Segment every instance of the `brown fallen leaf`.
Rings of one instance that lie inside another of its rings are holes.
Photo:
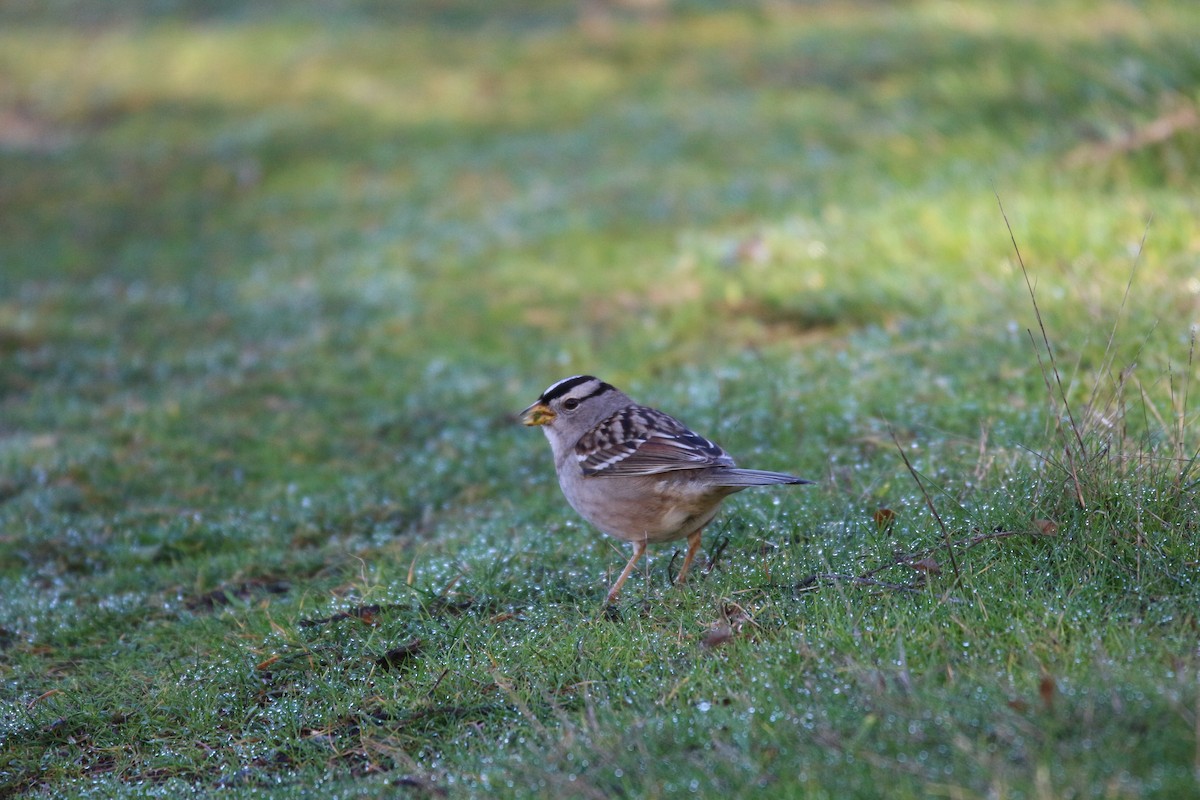
[[[355,619],[367,625],[373,626],[377,623],[377,618],[381,613],[399,608],[398,605],[383,606],[376,604],[358,606],[343,612],[339,612],[328,617],[299,620],[299,626],[308,627],[333,623],[349,619]]]
[[[720,621],[710,625],[709,629],[701,640],[701,645],[708,649],[714,649],[730,641],[734,638],[734,632],[732,626],[726,621]]]
[[[707,648],[714,648],[726,643],[742,632],[747,625],[756,626],[757,624],[749,611],[739,604],[734,602],[728,602],[721,606],[719,619],[710,624],[708,631],[702,639],[702,645]]]
[[[384,670],[388,670],[399,667],[419,653],[422,647],[422,641],[419,637],[413,639],[389,650],[382,656],[376,659],[376,664]]]
[[[889,531],[894,526],[896,518],[896,513],[891,509],[881,507],[875,511],[873,518],[877,529],[881,532]]]
[[[936,575],[941,573],[941,566],[931,555],[920,560],[907,562],[908,566],[916,571],[932,575]]]
[[[1037,533],[1043,536],[1057,536],[1058,525],[1054,521],[1047,519],[1035,519],[1033,523]]]
[[[1056,684],[1050,675],[1044,673],[1039,683],[1039,692],[1044,708],[1048,711],[1052,709],[1056,690]]]

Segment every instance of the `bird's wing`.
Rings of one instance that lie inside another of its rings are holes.
[[[734,461],[721,447],[690,430],[677,420],[662,412],[647,407],[633,405],[617,411],[580,439],[575,448],[576,457],[585,476],[641,476],[673,471],[719,466],[734,467]]]

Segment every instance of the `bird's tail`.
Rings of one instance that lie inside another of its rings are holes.
[[[784,473],[749,469],[734,468],[726,470],[722,470],[713,477],[720,485],[732,488],[743,488],[757,486],[788,484],[811,484],[813,481]]]

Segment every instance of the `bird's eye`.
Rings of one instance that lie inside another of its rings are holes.
[[[563,403],[563,408],[568,411],[574,410],[579,406],[580,402],[577,398],[567,398]]]

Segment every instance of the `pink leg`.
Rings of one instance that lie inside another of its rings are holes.
[[[634,543],[634,552],[621,574],[608,592],[607,603],[611,604],[615,602],[624,583],[631,573],[639,560],[646,550],[646,541]]]
[[[676,579],[676,584],[684,584],[686,581],[686,577],[693,559],[701,544],[701,536],[703,528],[697,530],[688,536],[688,548],[682,565],[679,573]]]

